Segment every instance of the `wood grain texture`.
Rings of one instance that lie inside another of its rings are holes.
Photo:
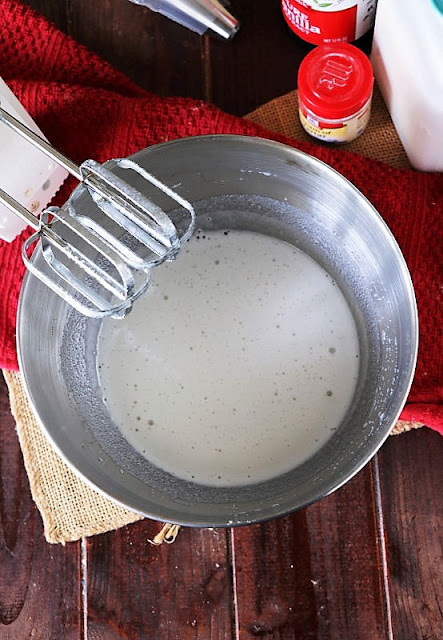
[[[42,640],[61,638],[73,640],[82,638],[81,578],[80,573],[80,544],[70,544],[65,547],[48,545],[44,539],[41,519],[31,497],[16,433],[14,421],[10,413],[6,384],[0,375],[0,598],[0,640],[23,640],[27,638]]]
[[[111,534],[106,534],[89,539],[87,560],[88,610],[88,629],[93,631],[93,636],[101,639],[116,638],[146,638],[194,640],[198,639],[225,640],[231,638],[232,616],[232,583],[227,541],[227,534],[225,530],[182,529],[175,543],[154,548],[149,542],[159,530],[159,524],[146,520]]]
[[[61,0],[58,2],[53,2],[53,0],[26,0],[22,3],[29,6],[40,14],[45,16],[64,33],[69,33],[70,29],[70,0]]]
[[[233,531],[239,638],[245,640],[258,636],[271,640],[325,639],[382,640],[387,638],[387,623],[384,616],[384,594],[380,574],[382,570],[377,552],[377,526],[372,494],[372,469],[368,466],[351,481],[330,496],[300,512],[265,524]]]
[[[228,43],[211,38],[209,44],[212,84],[211,101],[229,113],[237,115],[244,115],[273,98],[291,91],[297,86],[297,70],[300,62],[312,46],[298,38],[290,32],[283,18],[279,1],[263,2],[246,1],[236,3],[235,7],[236,13],[242,25],[236,36]]]
[[[30,5],[53,22],[63,31],[109,62],[117,69],[123,72],[140,86],[159,95],[185,95],[195,98],[205,98],[204,75],[204,39],[158,13],[125,0],[100,0],[100,2],[91,2],[83,0],[62,0],[58,3],[53,0],[29,0],[25,3]]]
[[[441,496],[443,484],[443,438],[438,434],[427,429],[408,433],[388,441],[380,452],[380,482],[386,544],[392,618],[393,635],[396,640],[443,640],[443,555],[442,542],[443,502]]]

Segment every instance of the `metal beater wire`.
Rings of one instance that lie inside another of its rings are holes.
[[[190,203],[131,159],[118,159],[114,161],[117,168],[136,173],[147,183],[179,205],[189,217],[188,226],[181,236],[170,217],[148,197],[105,166],[92,160],[87,160],[78,166],[30,129],[0,107],[0,120],[85,185],[86,190],[98,209],[104,216],[105,224],[81,211],[77,211],[71,195],[63,208],[49,207],[38,217],[0,188],[0,201],[37,231],[23,244],[22,256],[27,269],[78,311],[90,317],[123,317],[149,285],[152,268],[176,257],[182,246],[191,236],[195,227],[195,211]],[[44,263],[43,269],[28,254],[35,245],[40,245]],[[112,224],[117,225],[118,231],[112,231]]]

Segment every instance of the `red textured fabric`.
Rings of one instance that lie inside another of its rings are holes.
[[[390,168],[382,163],[364,158],[341,149],[337,150],[295,141],[266,131],[240,118],[231,116],[201,101],[183,98],[160,98],[143,90],[89,51],[58,31],[43,18],[14,0],[0,0],[0,74],[53,144],[78,163],[89,157],[101,161],[130,154],[155,143],[196,134],[229,133],[260,136],[277,140],[301,149],[325,161],[348,178],[368,197],[384,218],[399,242],[411,272],[416,291],[420,322],[420,343],[418,364],[414,381],[402,418],[421,422],[443,432],[440,335],[441,317],[440,287],[441,283],[441,264],[438,259],[441,236],[440,228],[443,182],[442,175]],[[13,244],[0,241],[0,362],[1,368],[18,369],[15,342],[15,325],[17,302],[24,271],[20,256],[21,243],[29,233],[25,231]],[[60,204],[65,201],[75,183],[68,179],[52,204]]]

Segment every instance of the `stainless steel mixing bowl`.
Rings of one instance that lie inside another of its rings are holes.
[[[102,493],[130,509],[159,520],[194,526],[226,526],[257,522],[298,509],[334,491],[360,470],[381,446],[403,407],[410,387],[416,361],[418,326],[413,288],[404,259],[390,231],[374,208],[353,185],[325,164],[294,149],[269,141],[249,137],[223,135],[187,138],[152,147],[136,154],[135,160],[196,205],[200,228],[239,228],[263,232],[293,243],[311,256],[337,280],[352,310],[358,328],[360,345],[360,372],[352,404],[338,430],[319,452],[302,465],[281,476],[259,484],[241,487],[219,488],[200,486],[180,479],[150,464],[123,439],[103,404],[97,378],[95,353],[100,322],[82,317],[31,275],[26,275],[20,299],[18,322],[18,343],[20,366],[30,401],[42,428],[62,457],[76,473]],[[94,206],[82,186],[75,193],[78,208]],[[166,210],[171,206],[167,201],[158,203]],[[34,260],[44,262],[38,251]]]

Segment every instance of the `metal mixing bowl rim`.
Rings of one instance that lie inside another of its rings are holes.
[[[321,165],[326,172],[331,172],[341,179],[364,200],[383,227],[401,264],[404,281],[408,283],[413,311],[414,333],[414,341],[410,372],[404,386],[404,401],[392,421],[373,443],[370,452],[344,473],[322,493],[289,509],[285,506],[279,509],[277,505],[265,515],[239,520],[221,518],[210,523],[197,521],[196,517],[168,518],[167,509],[158,511],[153,510],[148,513],[129,501],[123,501],[110,494],[81,471],[70,459],[69,452],[61,448],[39,416],[36,403],[26,374],[25,359],[20,343],[21,327],[24,322],[23,311],[25,292],[32,274],[26,272],[20,294],[17,313],[17,350],[19,366],[25,391],[37,422],[51,445],[60,457],[75,474],[79,478],[95,491],[120,506],[144,517],[190,527],[224,527],[241,526],[263,522],[300,510],[335,492],[357,474],[374,456],[387,439],[393,426],[401,414],[413,381],[417,361],[419,332],[417,307],[413,284],[408,267],[400,248],[392,232],[378,211],[357,187],[338,171],[318,158],[287,144],[259,137],[234,134],[208,134],[177,139],[157,144],[137,153],[185,144],[189,141],[227,139],[248,144],[257,143],[275,149],[281,149],[297,156],[301,156],[312,165]]]

